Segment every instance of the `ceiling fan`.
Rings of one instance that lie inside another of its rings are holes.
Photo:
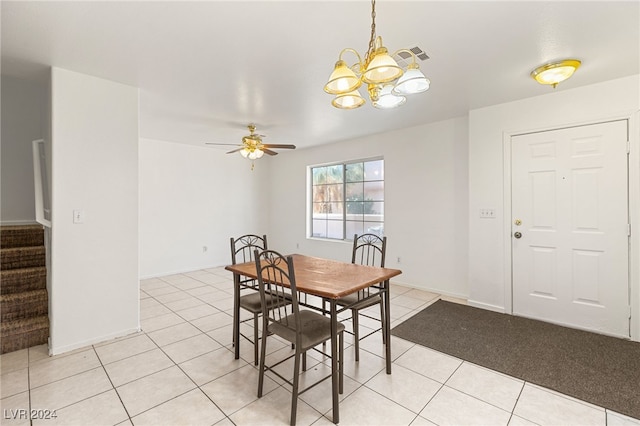
[[[252,160],[261,158],[265,153],[272,156],[279,154],[272,149],[295,149],[296,145],[286,144],[264,144],[261,139],[267,136],[255,133],[256,126],[253,124],[249,124],[248,127],[250,134],[243,137],[241,144],[205,143],[211,145],[227,145],[237,146],[239,147],[226,153],[228,154],[238,152],[245,158]]]

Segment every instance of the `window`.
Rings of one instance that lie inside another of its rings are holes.
[[[315,238],[322,238],[344,240],[351,240],[355,234],[372,233],[383,236],[384,230],[384,159],[369,160],[311,167],[311,192],[312,196],[311,221],[311,236]]]

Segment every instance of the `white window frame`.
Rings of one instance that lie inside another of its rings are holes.
[[[347,184],[346,179],[346,167],[350,164],[373,162],[378,161],[382,161],[383,167],[383,174],[382,179],[374,180],[370,180],[370,182],[381,181],[384,187],[384,157],[372,157],[374,158],[356,159],[352,160],[311,165],[307,167],[307,238],[325,241],[353,241],[353,234],[347,233],[347,222],[354,222],[347,219],[348,214],[347,210],[346,189]],[[340,201],[343,204],[341,221],[343,238],[328,237],[327,234],[323,235],[313,235],[314,209],[313,191],[314,187],[313,176],[313,169],[331,166],[342,166],[343,172],[343,179],[342,183],[343,187],[343,200]],[[381,223],[379,231],[381,236],[384,234],[384,201],[385,197],[383,189],[381,200],[375,200],[375,202],[381,202],[383,206],[382,213],[382,220],[372,220],[371,222]]]

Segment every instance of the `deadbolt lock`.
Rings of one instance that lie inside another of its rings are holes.
[[[514,236],[516,239],[520,239],[522,236],[521,232],[516,232],[515,231]]]
[[[516,226],[520,226],[522,223],[523,222],[519,219],[516,219],[514,222],[514,223]]]

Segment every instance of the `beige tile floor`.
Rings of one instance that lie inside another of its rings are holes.
[[[31,409],[36,418],[31,425],[213,425],[288,424],[291,393],[278,378],[266,379],[263,398],[256,398],[257,376],[251,343],[242,340],[240,360],[234,360],[231,343],[232,327],[232,283],[230,273],[220,267],[141,281],[141,333],[76,350],[70,353],[49,357],[45,345],[1,355],[1,425],[30,424],[26,417]],[[397,338],[392,338],[393,373],[386,375],[380,336],[377,332],[362,342],[360,362],[355,363],[351,336],[345,335],[345,390],[340,403],[340,425],[640,425],[639,421]],[[331,415],[330,380],[300,396],[298,407],[298,424],[330,425]],[[439,295],[392,284],[392,327],[437,300]],[[327,360],[318,355],[311,355],[302,383],[328,372]],[[270,337],[268,347],[269,357],[277,357],[290,352],[289,345]],[[252,335],[249,326],[243,326],[245,334]],[[374,325],[364,319],[361,326]],[[375,307],[370,312],[375,315],[379,310]]]

